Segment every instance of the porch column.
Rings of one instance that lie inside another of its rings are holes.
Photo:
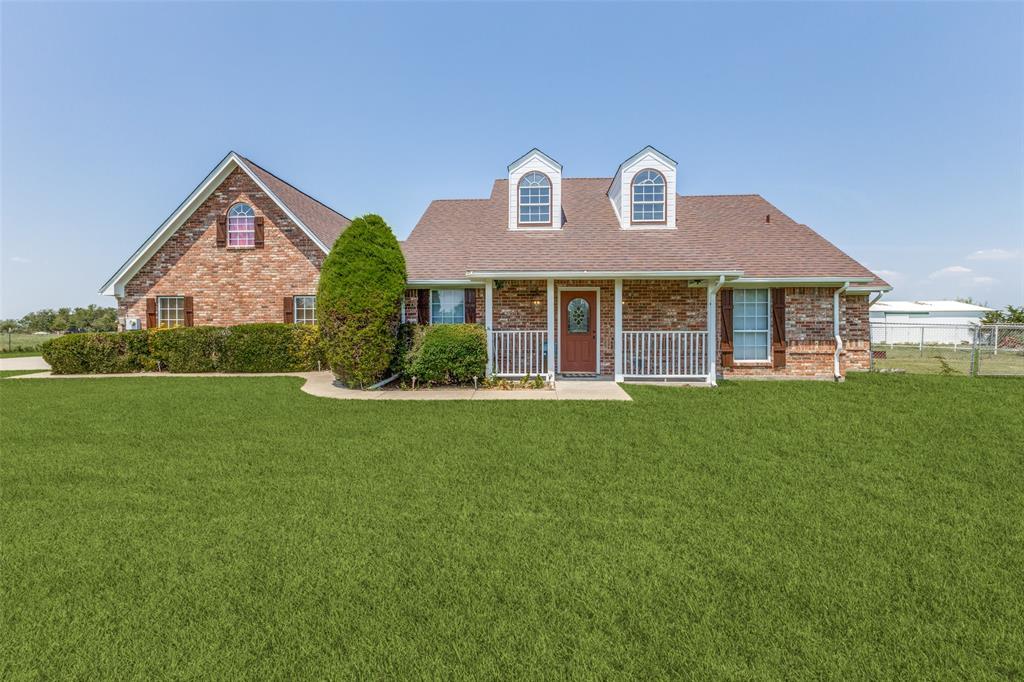
[[[719,282],[709,281],[707,289],[707,337],[706,350],[707,356],[706,360],[707,376],[706,381],[709,386],[717,386],[717,306],[716,302],[718,290],[724,281],[724,277],[720,277]]]
[[[547,281],[547,371],[549,379],[553,380],[555,373],[555,365],[554,361],[555,349],[555,296],[554,279],[550,277]]]
[[[485,281],[485,326],[487,342],[487,362],[486,373],[488,377],[493,373],[494,359],[493,324],[493,281],[489,279]]]
[[[622,279],[614,279],[614,380],[617,382],[624,382],[622,350]]]

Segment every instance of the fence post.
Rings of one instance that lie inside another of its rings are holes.
[[[925,331],[925,328],[922,324],[920,331],[919,354],[923,358],[923,351]]]
[[[997,323],[994,327],[994,334],[993,355],[998,354],[999,336],[999,326]]]
[[[972,329],[972,345],[970,359],[970,364],[969,375],[972,377],[976,376],[977,346],[979,326]]]

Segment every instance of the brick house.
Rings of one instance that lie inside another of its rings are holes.
[[[746,376],[840,378],[849,370],[869,367],[869,296],[890,290],[888,284],[805,225],[796,222],[758,195],[685,196],[677,194],[677,162],[649,146],[622,162],[611,178],[563,178],[562,165],[536,148],[513,162],[487,198],[433,201],[402,246],[408,269],[403,318],[417,324],[482,323],[487,329],[489,372],[498,375],[597,375],[625,379],[698,379],[714,384],[718,377]],[[100,290],[117,298],[119,319],[125,328],[232,324],[263,321],[314,322],[315,295],[322,258],[351,221],[232,151]]]
[[[101,288],[100,293],[116,297],[119,327],[129,329],[201,325],[225,326],[256,322],[315,322],[315,295],[321,264],[334,242],[349,224],[350,220],[243,157],[231,151],[171,215]]]
[[[558,162],[535,148],[509,165],[507,177],[495,181],[489,198],[433,201],[403,245],[409,278],[404,313],[409,322],[481,322],[488,331],[489,371],[498,375],[601,375],[624,379],[699,379],[714,384],[718,377],[752,376],[841,378],[848,369],[867,369],[869,360],[868,296],[890,290],[888,284],[805,225],[797,223],[759,195],[678,196],[676,161],[650,146],[626,159],[610,178],[567,178]]]

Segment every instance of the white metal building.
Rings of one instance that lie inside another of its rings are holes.
[[[949,300],[934,301],[880,301],[870,306],[870,319],[872,330],[872,342],[879,343],[963,344],[972,342],[972,328],[979,325],[984,315],[993,309],[982,306]]]

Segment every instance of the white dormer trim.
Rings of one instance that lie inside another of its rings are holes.
[[[620,164],[617,170],[607,193],[620,224],[620,228],[626,230],[657,230],[676,229],[677,171],[677,164],[675,160],[651,146],[647,146]],[[633,179],[637,174],[646,169],[657,171],[665,178],[665,220],[657,222],[637,221],[632,220]]]
[[[560,230],[562,225],[562,165],[539,149],[534,148],[508,165],[508,192],[509,198],[508,209],[508,229],[518,231],[551,231]],[[551,184],[551,204],[550,223],[542,224],[519,223],[519,183],[522,178],[532,172],[540,172],[548,178]]]
[[[102,295],[123,296],[125,292],[125,285],[187,220],[236,168],[241,169],[285,214],[303,232],[326,254],[330,252],[330,247],[322,242],[284,203],[246,164],[244,160],[232,150],[223,159],[163,223],[150,236],[102,287],[99,292]]]

